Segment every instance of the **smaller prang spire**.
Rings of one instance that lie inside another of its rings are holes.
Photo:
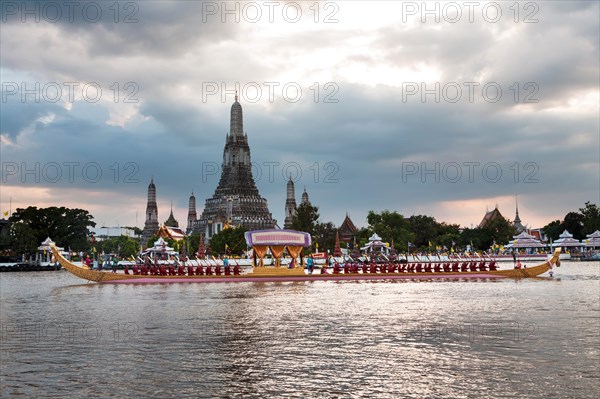
[[[164,224],[165,226],[178,228],[179,226],[178,222],[177,221],[174,217],[173,212],[173,203],[171,200],[171,209],[170,214],[168,218],[165,222]]]
[[[285,206],[285,214],[284,229],[290,229],[292,226],[292,220],[296,213],[297,209],[295,197],[295,190],[294,183],[290,174],[287,184],[287,196]]]
[[[242,108],[238,100],[238,95],[236,90],[235,100],[231,107],[230,120],[230,135],[236,137],[240,137],[244,135],[243,124],[243,113]]]
[[[290,174],[287,184],[287,199],[293,199],[295,202],[295,190],[294,183]]]
[[[152,177],[150,183],[148,187],[147,198],[147,204],[146,208],[144,229],[142,235],[142,245],[146,244],[146,242],[151,236],[155,234],[159,227],[158,216],[158,209],[156,199],[156,187]]]
[[[188,211],[187,224],[186,233],[189,234],[193,231],[197,218],[196,207],[196,200],[193,190],[189,199],[189,204]]]
[[[302,195],[301,202],[302,205],[306,204],[310,204],[309,198],[308,194],[306,190],[306,187],[304,187],[304,191]]]
[[[523,226],[521,220],[519,216],[518,205],[518,197],[519,196],[515,195],[516,215],[513,224],[516,229],[518,233],[520,233],[526,230],[525,226]]]

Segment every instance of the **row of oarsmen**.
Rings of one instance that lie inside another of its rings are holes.
[[[188,266],[178,265],[176,269],[174,265],[161,265],[157,266],[153,264],[148,267],[146,264],[138,265],[137,264],[132,267],[132,274],[137,275],[172,276],[191,276],[214,275],[240,275],[240,269],[238,265],[231,266],[229,265],[223,267],[219,265],[213,267],[209,265],[205,267],[201,266],[194,267],[190,265]],[[124,269],[125,274],[131,274],[127,266]]]
[[[343,274],[358,273],[360,269],[364,273],[429,273],[452,272],[464,272],[493,271],[497,270],[496,261],[491,260],[487,266],[485,261],[477,262],[465,262],[461,263],[457,262],[435,263],[413,263],[403,264],[399,263],[369,264],[364,263],[360,264],[354,263],[347,263],[342,266],[338,264],[333,265],[333,274],[339,274],[343,270]]]

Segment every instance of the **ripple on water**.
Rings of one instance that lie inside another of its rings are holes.
[[[599,387],[598,264],[564,263],[552,279],[511,280],[491,279],[472,280],[318,282],[213,284],[108,285],[80,284],[65,272],[3,274],[0,280],[1,318],[1,394],[18,397],[249,397],[434,397],[471,398],[494,397],[594,397]]]

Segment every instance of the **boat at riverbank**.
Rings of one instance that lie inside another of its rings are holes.
[[[21,272],[44,271],[56,271],[61,269],[60,263],[40,263],[18,262],[4,262],[0,264],[0,272]]]
[[[396,264],[395,263],[362,265],[359,269],[356,264],[353,268],[336,266],[332,269],[315,269],[313,273],[309,273],[303,266],[294,268],[261,266],[242,271],[238,269],[231,273],[231,269],[221,271],[221,267],[209,268],[188,266],[179,268],[176,273],[154,270],[154,274],[148,270],[131,274],[128,270],[124,273],[117,273],[93,270],[75,264],[63,257],[60,252],[53,246],[52,251],[56,259],[67,271],[75,276],[89,281],[101,283],[182,283],[213,282],[253,282],[276,281],[350,280],[426,279],[500,278],[517,278],[536,277],[550,270],[559,260],[560,249],[556,250],[550,259],[536,266],[517,269],[500,270],[491,262],[470,263],[465,265],[453,263],[435,266],[431,264]]]

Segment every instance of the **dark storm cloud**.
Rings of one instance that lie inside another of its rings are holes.
[[[56,6],[48,7],[47,1],[16,1],[2,7],[2,21],[15,25],[24,25],[34,23],[45,24],[58,27],[73,38],[84,43],[91,57],[149,56],[169,58],[186,52],[190,47],[202,42],[217,42],[233,38],[236,34],[235,25],[221,23],[220,19],[206,16],[204,3],[211,3],[200,1],[128,1],[116,2],[83,0],[76,2],[50,2]]]
[[[499,24],[415,25],[394,24],[370,31],[359,26],[341,31],[337,26],[254,40],[242,24],[223,24],[215,18],[203,23],[200,2],[139,2],[138,23],[126,24],[104,19],[94,24],[81,20],[53,24],[23,24],[11,16],[3,27],[2,68],[27,74],[41,81],[95,81],[106,89],[114,82],[135,82],[139,88],[137,104],[75,101],[70,111],[61,104],[21,102],[16,97],[2,104],[0,131],[13,143],[2,147],[2,162],[97,162],[103,167],[104,177],[94,184],[79,179],[76,186],[85,190],[97,189],[139,197],[142,210],[150,177],[157,183],[159,201],[173,201],[176,208],[186,209],[188,194],[194,189],[200,210],[212,194],[220,176],[211,168],[220,165],[232,96],[202,99],[203,83],[226,83],[230,90],[235,82],[270,81],[280,73],[302,68],[289,60],[296,54],[304,54],[310,74],[332,67],[331,78],[339,86],[338,103],[313,102],[309,89],[295,105],[278,98],[270,104],[242,102],[253,161],[258,165],[257,184],[275,217],[282,222],[286,177],[282,170],[288,162],[295,162],[303,169],[295,187],[298,198],[305,185],[314,203],[320,206],[322,218],[339,224],[348,209],[360,225],[368,210],[396,209],[402,212],[425,207],[435,216],[437,202],[501,197],[516,194],[552,198],[539,204],[539,214],[560,214],[583,205],[586,200],[597,201],[598,159],[598,119],[587,110],[566,102],[598,91],[598,2],[543,2],[538,24],[516,25],[509,20]],[[474,102],[422,101],[419,95],[404,99],[401,83],[409,80],[399,73],[374,85],[363,84],[374,76],[360,76],[348,83],[345,65],[365,65],[368,70],[384,64],[404,71],[422,63],[439,69],[441,83],[473,81],[499,83],[505,92],[499,102],[486,102],[479,94]],[[433,168],[456,162],[466,174],[465,163],[479,163],[473,183],[464,176],[456,183],[420,173],[407,175],[406,165]],[[537,104],[515,103],[509,85],[534,81],[539,87]],[[135,162],[137,183],[122,183],[124,169],[117,184],[110,166],[117,162],[120,166]],[[498,181],[481,175],[481,165],[498,163],[504,176]],[[367,52],[336,52],[361,37],[371,44]],[[69,188],[75,185],[63,179],[55,183],[15,182],[22,185]],[[571,193],[566,203],[556,199],[564,192]],[[274,173],[271,179],[267,163],[275,162]],[[533,171],[533,182],[523,181]],[[101,4],[108,14],[110,2]],[[159,209],[161,220],[168,210]],[[529,162],[537,169],[524,169]]]

